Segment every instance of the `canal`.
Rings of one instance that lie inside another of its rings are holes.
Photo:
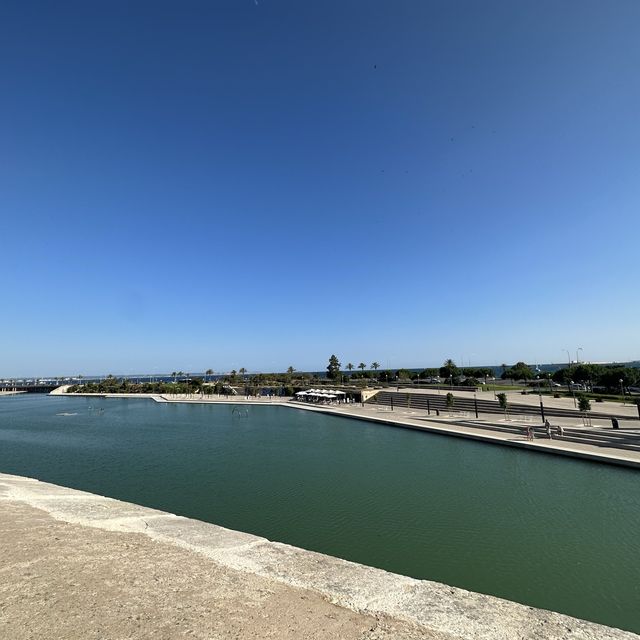
[[[284,407],[160,404],[144,399],[71,398],[27,395],[0,398],[0,471],[35,478],[168,511],[414,577],[434,580],[640,633],[640,476],[638,471],[426,433],[411,431]]]

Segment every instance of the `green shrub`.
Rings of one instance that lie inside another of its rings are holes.
[[[579,395],[578,398],[578,406],[580,411],[587,412],[591,410],[591,406],[589,398],[583,395]]]

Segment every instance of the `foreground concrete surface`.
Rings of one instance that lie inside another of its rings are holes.
[[[634,634],[428,581],[420,581],[182,517],[22,477],[0,473],[0,637],[15,640],[30,639],[221,638],[398,639],[467,640],[556,639],[591,640],[640,638]]]

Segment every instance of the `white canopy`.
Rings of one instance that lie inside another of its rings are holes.
[[[334,399],[342,395],[346,395],[346,392],[336,390],[326,389],[310,389],[306,391],[300,391],[295,394],[297,396],[306,396],[320,398],[330,399]]]

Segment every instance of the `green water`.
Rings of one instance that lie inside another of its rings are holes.
[[[637,471],[406,430],[286,408],[254,406],[239,415],[231,406],[160,404],[147,400],[60,398],[32,395],[0,399],[0,471],[33,477],[207,521],[418,578],[431,579],[630,630],[640,632],[640,475]]]

